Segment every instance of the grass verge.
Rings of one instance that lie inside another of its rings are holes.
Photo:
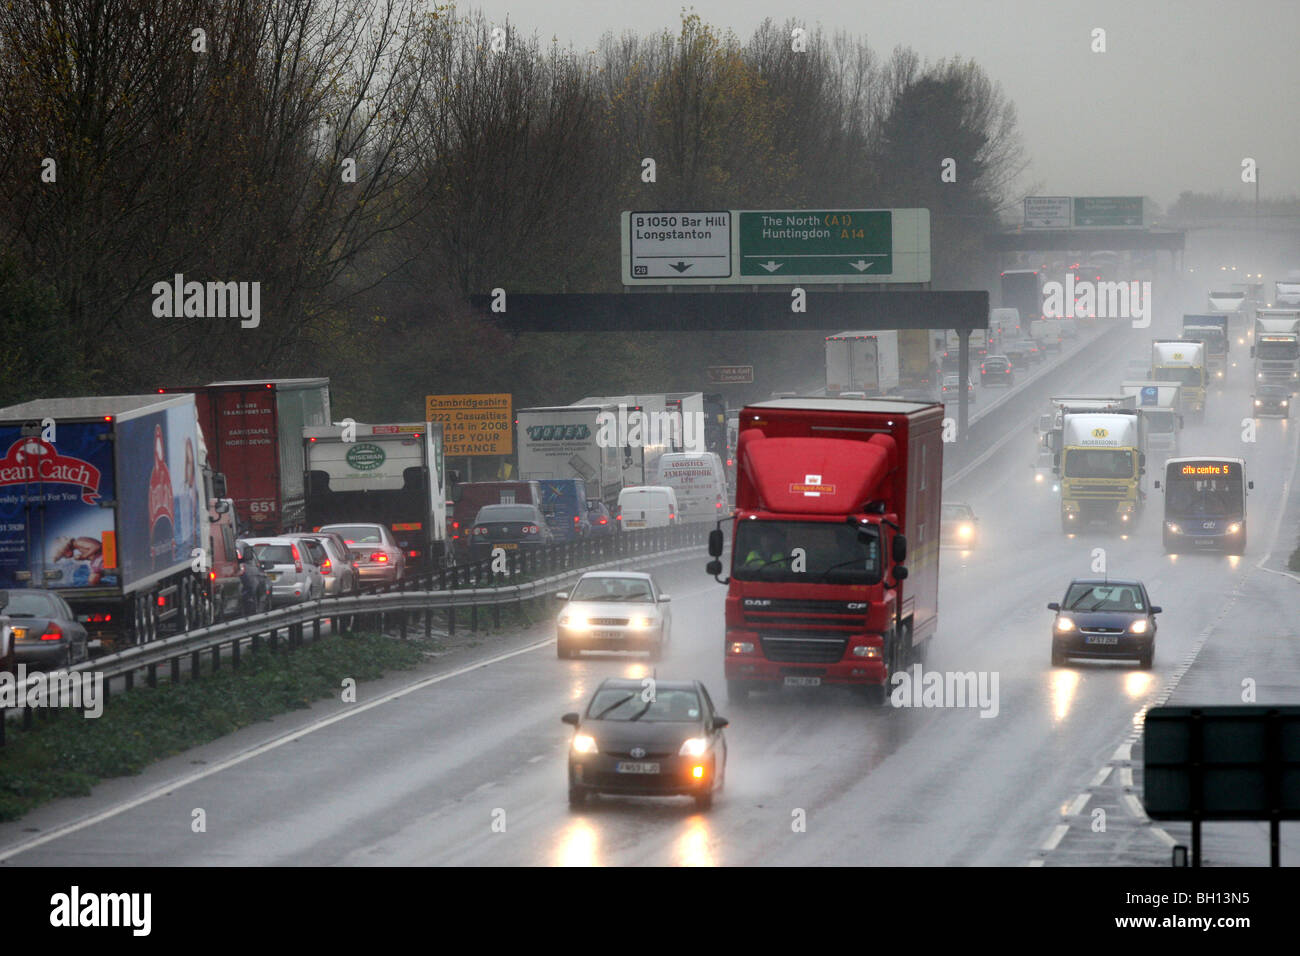
[[[98,719],[84,719],[76,712],[39,711],[30,731],[21,731],[15,721],[9,721],[7,745],[0,749],[0,821],[16,820],[33,808],[61,797],[89,795],[92,787],[103,779],[136,774],[152,763],[282,713],[309,707],[312,701],[340,694],[343,679],[374,680],[388,671],[413,668],[441,644],[418,637],[404,642],[371,634],[324,636],[291,652],[264,652],[245,658],[239,671],[224,669],[199,680],[160,684],[156,689],[140,687],[112,699]]]

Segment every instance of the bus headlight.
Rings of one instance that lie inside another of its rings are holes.
[[[1167,525],[1169,531],[1175,534],[1181,533],[1180,527],[1177,523],[1171,522]]]

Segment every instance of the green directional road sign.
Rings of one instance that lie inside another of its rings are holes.
[[[779,211],[739,212],[740,275],[745,276],[832,276],[846,282],[891,275],[893,271],[893,231],[891,210],[838,210],[834,211],[778,210]]]
[[[1145,226],[1143,197],[1074,197],[1074,227],[1101,227],[1105,228],[1128,227],[1141,228]]]

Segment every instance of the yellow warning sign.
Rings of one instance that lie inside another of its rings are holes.
[[[508,393],[494,394],[426,395],[426,421],[441,422],[444,427],[444,456],[478,456],[509,455],[513,453],[513,434],[512,394]]]

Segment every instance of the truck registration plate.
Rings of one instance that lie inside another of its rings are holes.
[[[660,764],[656,762],[620,762],[615,766],[618,773],[640,774],[656,774],[660,773]]]
[[[784,679],[784,686],[819,686],[821,682],[821,677],[808,677],[786,676]]]
[[[1108,645],[1116,645],[1118,642],[1118,635],[1085,635],[1085,643],[1089,644]]]

